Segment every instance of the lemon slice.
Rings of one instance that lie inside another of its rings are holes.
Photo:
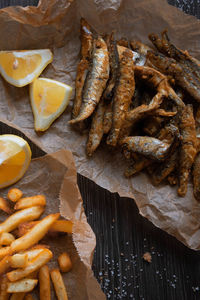
[[[57,118],[63,113],[67,106],[69,102],[71,95],[72,91],[72,87],[57,81],[46,78],[36,78],[30,86],[30,97],[35,123],[35,131],[46,131],[56,118]]]
[[[21,87],[26,85],[32,82],[35,78],[39,76],[47,65],[52,62],[53,58],[52,52],[48,49],[43,49],[39,50],[33,50],[25,51],[27,50],[17,51],[0,51],[0,72],[6,81],[13,85],[17,87]]]
[[[22,138],[18,136],[10,134],[6,134],[4,135],[0,135],[0,188],[3,188],[12,184],[16,182],[23,176],[27,169],[30,163],[31,159],[31,154],[32,156],[31,150],[27,142]]]

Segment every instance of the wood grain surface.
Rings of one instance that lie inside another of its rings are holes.
[[[107,299],[144,300],[196,300],[200,299],[200,257],[199,252],[192,251],[184,246],[174,238],[154,226],[148,221],[140,216],[133,200],[126,198],[120,198],[117,194],[113,194],[99,187],[91,181],[79,175],[78,176],[78,183],[83,199],[88,221],[96,234],[97,244],[94,257],[93,266],[94,273],[107,297]],[[200,18],[200,0],[168,0],[169,3],[178,7],[186,12]],[[38,0],[4,0],[0,2],[0,7],[12,5],[37,5]],[[1,123],[0,124],[0,134],[5,133],[12,133],[19,134],[18,132]],[[44,154],[39,148],[29,141],[33,153],[33,157],[37,157]],[[141,258],[146,251],[150,252],[152,256],[152,262],[150,265]]]

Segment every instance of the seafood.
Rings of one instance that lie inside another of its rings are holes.
[[[95,111],[93,117],[90,130],[89,133],[88,140],[86,148],[86,152],[88,156],[92,156],[92,155],[99,145],[103,136],[104,132],[104,128],[103,124],[104,118],[105,108],[104,99],[102,98],[99,103],[98,106]]]
[[[166,31],[162,31],[162,39],[159,38],[157,34],[151,34],[150,33],[149,38],[158,50],[165,55],[175,60],[176,64],[174,64],[177,69],[177,62],[179,67],[181,68],[181,72],[179,72],[175,71],[174,75],[175,79],[180,86],[187,91],[190,95],[196,99],[196,101],[200,102],[200,62],[189,55],[188,51],[183,51],[174,46],[170,41]]]
[[[103,98],[108,101],[109,100],[110,102],[112,98],[114,93],[114,87],[115,87],[118,74],[119,59],[118,54],[117,48],[116,41],[114,41],[113,32],[108,38],[107,44],[108,46],[109,57],[110,71],[110,76],[107,83],[106,89],[105,89],[103,94]]]
[[[84,120],[88,118],[94,111],[96,107],[99,102],[103,92],[106,86],[107,81],[109,77],[109,62],[108,51],[107,46],[104,40],[100,37],[94,41],[93,59],[92,68],[87,77],[85,82],[83,94],[82,105],[79,114],[76,118],[69,121],[70,125]]]
[[[200,200],[200,153],[198,153],[195,159],[193,169],[193,182],[194,192],[194,196],[199,202]]]
[[[106,105],[104,116],[103,125],[104,130],[104,134],[108,134],[111,128],[112,124],[112,101]]]
[[[138,57],[136,58],[135,65],[139,66],[143,66],[146,65],[147,57],[148,50],[149,51],[153,51],[153,49],[146,45],[138,41],[131,41],[130,44],[131,49],[135,52],[138,53]]]
[[[77,69],[77,73],[75,85],[76,89],[76,93],[73,105],[72,116],[72,118],[76,118],[79,114],[82,102],[82,97],[83,89],[86,77],[88,73],[90,64],[92,48],[93,44],[93,38],[91,29],[88,23],[82,18],[81,21],[81,59],[78,65]]]
[[[142,156],[143,155],[137,155],[137,159],[131,159],[129,164],[124,173],[125,177],[130,177],[138,173],[147,167],[151,164],[152,164],[152,162],[151,160],[147,158]]]
[[[179,159],[179,182],[178,195],[184,197],[187,191],[187,186],[189,178],[190,171],[194,161],[197,150],[196,151],[197,144],[196,131],[195,126],[195,122],[193,114],[193,109],[192,105],[186,105],[181,114],[180,121],[180,131],[182,139],[181,138],[181,143]]]
[[[126,137],[119,142],[122,146],[123,151],[126,151],[126,149],[131,152],[137,153],[141,154],[150,159],[158,161],[162,161],[165,160],[169,153],[171,146],[171,144],[169,144],[156,138],[145,136],[128,136],[130,137]]]
[[[179,151],[175,151],[175,152],[171,154],[171,156],[167,158],[164,162],[158,165],[154,166],[153,172],[151,172],[151,179],[154,185],[157,185],[161,183],[175,168],[177,164],[178,152]]]
[[[117,85],[115,89],[115,92],[113,100],[113,112],[112,125],[111,130],[107,139],[107,144],[114,146],[118,145],[117,144],[120,131],[126,116],[126,113],[129,107],[134,93],[135,87],[134,72],[134,68],[133,55],[131,50],[127,49],[123,53],[119,65],[119,77]]]

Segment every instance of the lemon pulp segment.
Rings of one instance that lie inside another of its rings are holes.
[[[42,59],[40,55],[38,54],[30,55],[26,55],[22,57],[18,57],[11,52],[8,53],[2,52],[0,54],[0,64],[4,70],[6,74],[16,80],[25,78],[26,77],[30,74],[34,72],[34,71],[40,64]]]

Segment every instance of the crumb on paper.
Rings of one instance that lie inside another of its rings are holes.
[[[143,259],[149,263],[153,262],[152,261],[152,257],[150,253],[148,252],[146,252],[145,254],[144,252]]]

